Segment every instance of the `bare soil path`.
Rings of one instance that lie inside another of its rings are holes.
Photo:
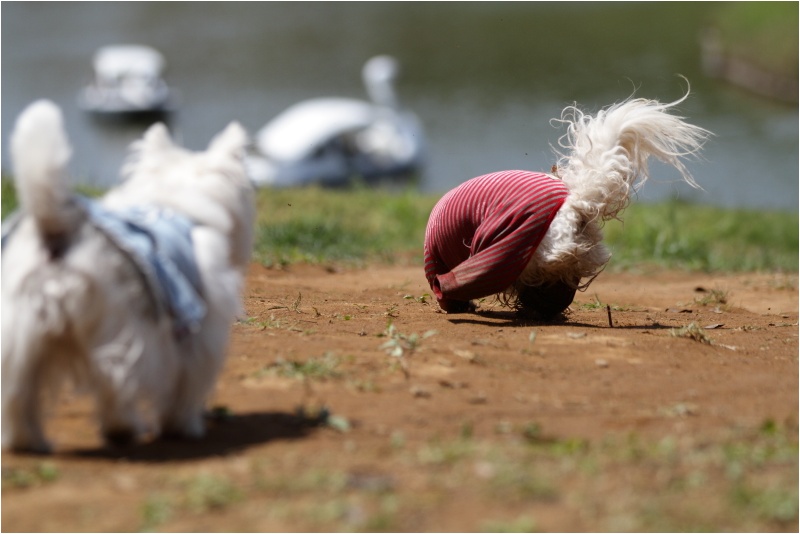
[[[198,442],[162,441],[117,451],[101,448],[86,399],[71,396],[62,400],[48,428],[57,450],[52,457],[3,454],[2,530],[7,531],[268,531],[683,530],[797,530],[798,322],[798,275],[684,273],[602,274],[586,293],[579,293],[565,322],[550,325],[521,321],[491,302],[482,302],[478,314],[448,315],[436,311],[420,267],[384,266],[340,270],[301,265],[278,271],[251,265],[245,302],[247,318],[234,325],[229,360],[214,397],[208,438]]]

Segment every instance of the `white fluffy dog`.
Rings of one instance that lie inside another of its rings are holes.
[[[43,429],[44,409],[67,377],[91,392],[95,398],[101,432],[113,445],[166,434],[195,438],[204,435],[204,406],[223,364],[231,324],[239,310],[245,269],[250,257],[254,215],[253,192],[242,163],[248,136],[241,126],[233,122],[211,142],[207,152],[192,153],[173,144],[164,124],[153,125],[135,145],[123,171],[124,183],[96,202],[71,193],[64,176],[71,151],[59,109],[49,101],[37,101],[19,116],[10,143],[21,210],[4,227],[2,260],[2,444],[6,449],[48,452],[50,447]]]
[[[648,158],[653,157],[675,167],[690,186],[698,187],[682,162],[683,158],[699,153],[710,132],[689,123],[670,112],[689,95],[685,96],[672,103],[636,98],[614,105],[592,116],[584,114],[574,106],[566,108],[560,120],[569,128],[560,145],[565,150],[552,174],[522,170],[499,171],[472,178],[445,194],[432,210],[425,236],[425,274],[441,308],[448,312],[456,313],[474,310],[473,300],[497,294],[503,302],[545,320],[552,320],[568,307],[578,289],[585,289],[607,264],[611,256],[603,241],[603,223],[618,216],[628,204],[632,195],[648,178]]]

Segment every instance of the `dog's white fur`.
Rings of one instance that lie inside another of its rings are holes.
[[[559,157],[556,174],[568,187],[570,192],[518,282],[535,286],[562,281],[574,288],[585,288],[602,270],[611,257],[603,242],[602,224],[607,220],[618,217],[628,204],[633,193],[639,190],[648,177],[648,158],[652,156],[675,167],[690,186],[700,188],[682,163],[682,158],[697,154],[710,134],[707,130],[687,123],[684,118],[669,113],[670,109],[678,105],[688,97],[689,92],[680,99],[667,104],[645,99],[631,99],[598,112],[595,116],[586,115],[573,105],[564,109],[560,121],[568,126],[567,133],[560,139],[560,146],[567,151]]]
[[[169,315],[157,312],[156,304],[131,260],[89,221],[74,200],[66,179],[66,168],[71,152],[59,108],[49,101],[37,101],[20,114],[10,143],[22,216],[2,254],[2,446],[7,449],[45,452],[50,449],[42,424],[47,401],[53,402],[60,386],[68,377],[94,394],[101,432],[110,441],[129,441],[165,433],[197,438],[204,433],[203,408],[222,367],[231,324],[239,310],[244,273],[250,254],[255,211],[252,189],[242,163],[248,134],[234,122],[212,140],[206,152],[192,153],[173,144],[164,125],[153,125],[135,145],[123,170],[124,184],[108,193],[100,202],[111,211],[134,205],[148,205],[175,210],[195,223],[191,233],[207,311],[198,331],[176,337]]]

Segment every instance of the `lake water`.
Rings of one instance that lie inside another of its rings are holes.
[[[678,197],[704,204],[798,211],[798,108],[754,96],[702,75],[699,39],[715,3],[457,3],[63,2],[3,2],[2,11],[2,169],[10,173],[7,143],[16,115],[31,100],[46,96],[63,107],[74,148],[71,172],[83,182],[98,185],[113,185],[127,145],[142,133],[146,125],[101,122],[78,110],[75,94],[89,79],[92,53],[101,45],[133,42],[152,45],[164,53],[170,66],[165,79],[182,93],[182,106],[169,122],[177,138],[189,148],[199,149],[230,120],[239,120],[253,133],[293,102],[319,96],[366,97],[359,75],[363,62],[374,54],[388,53],[400,59],[404,71],[398,87],[402,102],[422,119],[429,142],[429,158],[419,184],[424,192],[443,192],[476,175],[503,169],[549,170],[554,160],[552,148],[563,131],[548,122],[574,101],[590,112],[635,94],[664,101],[678,99],[686,88],[678,73],[691,81],[692,95],[680,112],[717,135],[708,144],[703,159],[688,166],[705,191],[691,190],[671,169],[655,165],[654,179],[640,195],[640,202]]]

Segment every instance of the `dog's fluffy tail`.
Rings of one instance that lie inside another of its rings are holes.
[[[46,100],[39,100],[28,106],[18,118],[11,139],[11,155],[13,160],[16,185],[20,204],[23,211],[34,218],[40,231],[45,237],[62,235],[70,233],[80,220],[78,209],[71,200],[71,192],[66,177],[66,167],[71,155],[71,148],[64,128],[61,110],[53,103]]]
[[[648,178],[648,158],[652,156],[676,168],[686,182],[695,188],[699,187],[684,166],[682,158],[697,154],[711,132],[685,122],[683,118],[669,113],[670,109],[684,101],[688,96],[688,92],[681,99],[667,104],[645,99],[631,99],[598,112],[595,116],[586,115],[574,106],[565,109],[560,120],[568,125],[568,130],[558,144],[567,151],[559,160],[557,173],[570,189],[570,202],[588,218],[606,220],[616,217],[628,204],[632,192],[637,191]]]

